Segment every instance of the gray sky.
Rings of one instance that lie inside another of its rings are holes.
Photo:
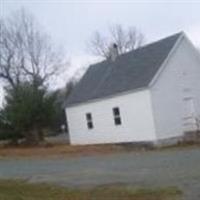
[[[135,26],[144,33],[147,42],[150,42],[174,33],[181,31],[185,31],[188,36],[196,46],[200,46],[200,0],[130,0],[0,0],[0,16],[6,16],[17,9],[23,7],[32,13],[48,34],[50,34],[54,42],[62,46],[66,49],[68,57],[70,58],[73,68],[86,65],[97,60],[87,52],[85,44],[95,30],[99,30],[105,32],[108,26],[114,23],[118,23],[127,26]]]

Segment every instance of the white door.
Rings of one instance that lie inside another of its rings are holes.
[[[184,129],[185,132],[192,131],[198,130],[197,129],[197,124],[195,108],[194,99],[195,98],[189,97],[185,98],[184,99],[184,115],[183,119]]]

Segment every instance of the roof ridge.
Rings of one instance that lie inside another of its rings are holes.
[[[177,40],[179,37],[177,36],[181,36],[184,32],[182,31],[177,33],[164,38],[158,39],[160,40],[153,41],[149,43],[144,45],[145,46],[138,47],[138,48],[122,54],[118,57],[124,56],[129,54],[134,53],[141,50],[142,49],[147,48],[152,45],[155,45],[156,44],[164,41],[174,37],[178,37]]]
[[[116,58],[117,59],[121,58],[122,57],[136,52],[140,50],[148,47],[152,45],[154,45],[161,42],[171,38],[177,36],[177,37],[182,35],[183,34],[185,33],[182,31],[179,32],[166,37],[164,37],[158,40],[153,41],[142,46],[127,52],[123,53]],[[91,67],[95,66],[97,64],[101,64],[109,62],[112,62],[108,59],[107,59],[103,60],[103,61],[92,64]]]

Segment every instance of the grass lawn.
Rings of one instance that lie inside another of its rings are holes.
[[[0,180],[0,200],[181,200],[181,191],[175,187],[162,188],[146,189],[137,189],[130,186],[103,186],[97,187],[93,189],[71,189],[45,184],[29,184],[23,181]]]

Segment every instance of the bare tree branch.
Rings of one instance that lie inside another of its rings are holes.
[[[39,84],[43,84],[48,81],[50,77],[55,76],[62,70],[65,63],[63,59],[62,55],[57,49],[51,42],[50,38],[46,34],[42,32],[40,26],[36,22],[33,17],[33,16],[27,13],[23,10],[19,10],[9,18],[4,19],[0,19],[0,79],[2,79],[13,87],[21,82],[27,81],[31,81]]]
[[[113,43],[117,44],[119,54],[122,54],[136,49],[140,47],[144,44],[144,35],[134,27],[130,27],[127,29],[123,28],[122,25],[116,24],[108,28],[108,34],[105,36],[99,32],[97,31],[93,34],[91,39],[90,40],[87,45],[89,50],[92,54],[106,58],[106,59],[109,58],[110,53],[109,51],[110,47]]]

